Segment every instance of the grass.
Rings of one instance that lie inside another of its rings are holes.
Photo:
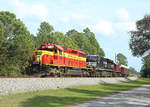
[[[46,90],[42,91],[30,92],[16,94],[12,94],[5,96],[0,96],[0,107],[59,107],[66,106],[84,101],[94,98],[98,97],[105,96],[112,93],[125,90],[129,90],[129,89],[141,86],[145,84],[150,84],[150,79],[148,79],[142,78],[128,83],[110,84],[97,85],[87,86],[80,86],[69,88],[53,90]]]

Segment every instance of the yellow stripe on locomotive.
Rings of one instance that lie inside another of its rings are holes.
[[[84,52],[68,48],[66,48],[66,50],[60,46],[52,44],[42,44],[38,49],[38,50],[34,52],[34,57],[33,64],[48,65],[55,65],[64,66],[73,67],[86,68],[86,57],[82,57],[87,55]]]

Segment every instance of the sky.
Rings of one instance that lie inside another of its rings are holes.
[[[127,58],[128,62],[128,66],[134,67],[137,71],[140,71],[142,65],[141,58],[133,57],[130,48],[129,50],[129,45],[130,35],[129,31],[134,30],[136,30],[136,21],[142,19],[145,15],[150,13],[150,0],[0,0],[0,11],[8,11],[12,12],[16,14],[17,18],[21,19],[28,29],[32,34],[36,35],[38,29],[40,24],[42,21],[46,21],[51,25],[54,27],[55,31],[59,31],[64,33],[65,34],[68,30],[73,29],[75,29],[81,32],[87,27],[93,32],[95,33],[96,38],[99,42],[101,49],[102,47],[105,53],[105,57],[115,60],[115,54],[120,53],[124,54]]]

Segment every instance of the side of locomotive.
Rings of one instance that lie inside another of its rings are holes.
[[[33,74],[50,75],[58,75],[60,76],[61,74],[64,75],[71,73],[75,73],[70,71],[69,70],[78,71],[76,70],[74,69],[81,69],[79,71],[86,68],[86,53],[85,53],[82,51],[77,50],[68,48],[64,48],[58,45],[52,44],[48,44],[47,43],[40,45],[40,47],[34,53],[33,57],[32,72]]]
[[[113,61],[109,59],[101,57],[102,56],[94,55],[87,55],[87,68],[93,68],[92,75],[92,76],[101,77],[112,77],[113,75]]]

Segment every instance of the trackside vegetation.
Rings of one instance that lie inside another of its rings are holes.
[[[144,17],[136,22],[136,28],[138,29],[131,31],[130,32],[130,36],[131,36],[129,44],[129,46],[133,55],[134,56],[141,57],[142,59],[143,65],[141,69],[141,76],[144,77],[150,78],[150,61],[149,63],[150,55],[150,44],[149,46],[150,42],[150,32],[149,34],[150,30],[150,15],[145,15]]]
[[[62,89],[52,90],[48,90],[32,92],[22,93],[16,94],[12,94],[5,96],[0,96],[0,107],[60,107],[67,106],[78,103],[94,98],[105,96],[112,93],[120,91],[128,90],[132,88],[135,88],[141,86],[145,84],[150,84],[150,79],[148,78],[140,78],[140,79],[126,83],[112,84],[106,84],[87,86],[81,86],[73,87]]]

